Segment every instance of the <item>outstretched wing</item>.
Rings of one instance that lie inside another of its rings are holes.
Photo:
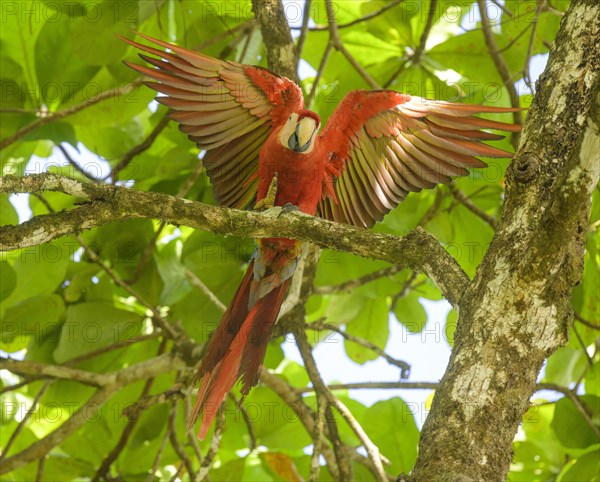
[[[329,160],[323,198],[320,202],[318,216],[359,226],[370,227],[403,200],[408,193],[451,181],[451,176],[462,176],[468,174],[467,168],[487,166],[475,156],[495,157],[511,157],[512,154],[485,144],[480,141],[501,139],[503,137],[481,129],[495,129],[514,132],[520,130],[520,126],[478,118],[474,114],[493,112],[512,112],[516,109],[434,101],[390,91],[354,91],[347,94],[330,118],[320,138],[328,152]]]
[[[129,67],[157,81],[145,84],[165,96],[157,96],[157,101],[171,109],[171,118],[178,122],[182,131],[202,149],[208,151],[202,160],[213,185],[217,202],[226,206],[240,208],[247,207],[255,198],[258,180],[257,176],[258,154],[272,127],[286,120],[290,113],[303,107],[302,91],[294,82],[262,68],[217,59],[138,33],[141,37],[168,51],[155,48],[121,37],[125,42],[155,57],[140,54],[141,58],[156,68],[152,68],[126,62]]]

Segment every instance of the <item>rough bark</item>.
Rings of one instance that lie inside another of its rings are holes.
[[[296,69],[297,63],[297,54],[285,14],[283,3],[279,0],[253,0],[253,9],[262,34],[266,49],[269,68],[278,74],[285,76],[300,84]]]
[[[600,19],[600,4],[595,0],[574,1],[564,18],[545,72],[540,79],[538,89],[518,151],[508,170],[506,198],[499,229],[473,281],[462,298],[454,348],[448,368],[436,393],[431,410],[422,431],[417,464],[411,479],[417,482],[456,481],[504,481],[512,459],[512,442],[535,387],[535,381],[545,359],[567,340],[572,313],[570,306],[571,290],[581,277],[592,191],[597,185],[600,166],[599,147]]]
[[[65,235],[73,234],[112,222],[136,218],[154,218],[174,224],[211,231],[220,234],[259,238],[280,236],[311,242],[321,247],[352,252],[360,256],[378,259],[426,273],[434,280],[451,303],[456,304],[470,280],[458,264],[432,235],[419,228],[403,238],[324,220],[298,212],[282,213],[281,207],[264,212],[248,212],[203,204],[160,193],[136,191],[132,189],[81,181],[48,173],[24,177],[3,176],[0,180],[0,192],[11,193],[54,191],[65,193],[90,201],[82,206],[71,210],[37,216],[20,225],[9,225],[0,227],[0,251],[37,245]]]

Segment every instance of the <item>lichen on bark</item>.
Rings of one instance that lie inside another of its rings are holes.
[[[598,181],[598,93],[600,78],[600,49],[589,47],[597,43],[600,30],[600,4],[589,1],[573,1],[564,18],[545,72],[541,77],[517,153],[507,172],[507,191],[499,228],[481,265],[462,299],[453,353],[422,431],[419,456],[412,478],[416,482],[468,480],[504,481],[512,460],[512,442],[535,386],[536,378],[546,358],[566,342],[571,318],[570,295],[582,272],[586,228],[591,204],[591,193]]]

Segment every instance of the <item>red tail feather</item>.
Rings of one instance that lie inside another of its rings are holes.
[[[263,297],[258,299],[254,306],[248,311],[248,301],[254,266],[254,259],[250,264],[242,282],[234,298],[209,343],[208,349],[200,367],[198,374],[202,379],[194,409],[188,423],[188,430],[192,428],[197,418],[201,416],[202,420],[198,435],[201,440],[205,437],[218,409],[237,380],[242,377],[242,392],[245,396],[258,380],[260,367],[289,282],[286,280]]]

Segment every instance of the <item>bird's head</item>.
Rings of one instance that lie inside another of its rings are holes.
[[[287,120],[280,133],[280,144],[296,153],[303,154],[307,154],[311,152],[314,147],[315,138],[320,126],[320,120],[317,114],[311,111],[304,110],[297,113],[292,113]]]

